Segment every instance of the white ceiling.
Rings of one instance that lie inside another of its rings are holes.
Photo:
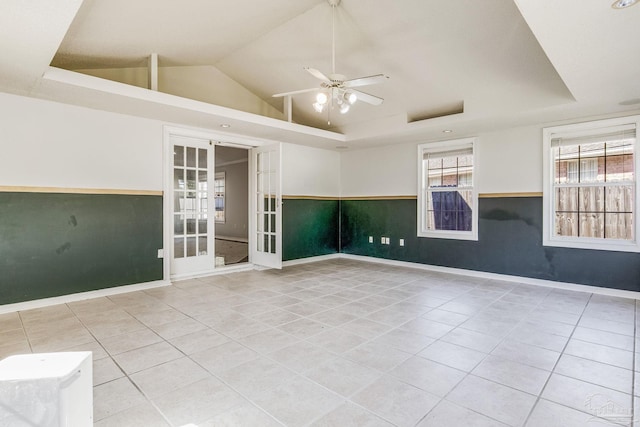
[[[448,138],[505,127],[550,122],[639,109],[640,104],[620,105],[624,101],[640,98],[640,85],[634,80],[640,73],[640,5],[617,11],[610,7],[612,0],[428,0],[344,0],[336,10],[336,71],[350,78],[380,73],[390,76],[386,83],[361,89],[386,100],[380,107],[358,102],[346,116],[332,115],[332,128],[327,127],[326,116],[312,112],[312,93],[294,96],[293,120],[302,126],[166,96],[133,91],[48,67],[49,63],[64,70],[145,66],[148,54],[158,53],[161,66],[212,65],[279,110],[283,102],[271,94],[317,86],[318,81],[303,70],[304,65],[331,73],[331,8],[326,0],[237,0],[225,3],[219,0],[108,0],[63,0],[52,7],[49,0],[30,0],[28,8],[23,0],[3,0],[0,6],[0,44],[8,54],[0,58],[0,90],[203,127],[217,126],[220,122],[230,122],[234,133],[316,145],[360,147],[370,145],[443,138],[442,129],[453,129]],[[427,118],[464,104],[462,114]],[[318,131],[305,126],[332,131]]]

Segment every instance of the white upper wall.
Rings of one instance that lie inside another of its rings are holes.
[[[163,127],[161,122],[24,97],[0,93],[0,114],[2,121],[0,132],[0,144],[2,151],[0,158],[0,185],[13,186],[119,189],[158,191],[163,189],[162,168],[163,149],[162,145]]]
[[[283,195],[290,196],[319,196],[338,197],[340,193],[340,153],[332,151],[285,143],[282,146],[282,171]]]
[[[477,159],[478,163],[476,170],[478,187],[478,193],[522,193],[532,192],[541,193],[543,189],[542,177],[543,173],[542,126],[533,126],[531,127],[523,127],[481,134],[479,137]]]
[[[416,185],[417,169],[417,144],[402,144],[390,146],[377,147],[369,149],[343,152],[341,159],[341,197],[362,196],[382,196],[417,195]]]
[[[479,193],[509,193],[542,192],[542,135],[541,126],[509,129],[477,135],[477,164],[475,169]],[[418,158],[417,143],[378,147],[341,153],[342,197],[365,196],[417,196],[417,172]]]

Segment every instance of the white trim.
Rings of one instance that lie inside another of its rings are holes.
[[[438,272],[454,274],[465,276],[498,280],[523,284],[561,289],[579,292],[584,292],[617,297],[636,299],[640,299],[640,292],[636,291],[624,290],[596,286],[554,281],[527,277],[507,275],[502,274],[438,266],[372,257],[348,254],[338,254],[340,258],[349,259],[382,264]]]
[[[155,281],[137,284],[119,286],[108,288],[84,292],[47,298],[22,302],[3,305],[0,305],[0,314],[22,311],[69,303],[89,299],[102,297],[150,289],[172,285],[169,281],[159,280],[161,281]]]
[[[640,225],[638,221],[640,213],[640,138],[637,134],[634,148],[635,192],[634,198],[635,202],[633,217],[634,229],[634,241],[613,239],[560,236],[555,235],[555,220],[554,216],[555,210],[553,206],[555,202],[554,167],[551,162],[552,152],[551,142],[554,136],[561,135],[579,135],[583,136],[591,133],[597,135],[599,129],[615,127],[623,127],[634,123],[637,132],[640,131],[640,115],[631,116],[577,123],[543,128],[543,246],[575,248],[584,249],[629,252],[640,252]],[[606,186],[602,182],[599,186]]]

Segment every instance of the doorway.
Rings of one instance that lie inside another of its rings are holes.
[[[245,263],[249,261],[249,166],[249,150],[241,148],[220,145],[216,145],[214,154],[215,162],[214,189],[215,221],[215,263],[216,267]]]
[[[164,133],[165,168],[164,179],[164,249],[158,252],[158,256],[164,258],[164,277],[168,280],[177,280],[212,275],[222,269],[239,269],[250,268],[254,265],[270,268],[281,268],[282,263],[281,242],[281,217],[280,144],[237,136],[219,135],[205,131],[171,127],[167,126]]]

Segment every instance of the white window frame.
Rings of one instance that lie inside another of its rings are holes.
[[[640,210],[640,152],[639,135],[640,131],[640,115],[593,121],[560,126],[549,127],[543,129],[543,245],[547,246],[629,252],[640,252],[640,226],[638,222]],[[634,240],[613,239],[567,236],[559,236],[555,234],[555,188],[554,179],[555,167],[553,159],[552,141],[553,137],[575,137],[601,134],[605,128],[625,127],[630,125],[635,126],[636,132],[636,140],[634,148],[634,178],[635,184],[633,214],[634,234]]]
[[[418,191],[417,222],[417,236],[422,237],[478,241],[478,202],[477,179],[477,137],[468,138],[430,143],[426,143],[418,145],[418,178],[417,187]],[[425,178],[428,171],[424,166],[424,154],[430,152],[456,151],[471,148],[473,157],[472,184],[471,188],[463,187],[472,191],[472,231],[442,230],[428,230],[426,226],[426,203],[428,199],[428,184]]]

